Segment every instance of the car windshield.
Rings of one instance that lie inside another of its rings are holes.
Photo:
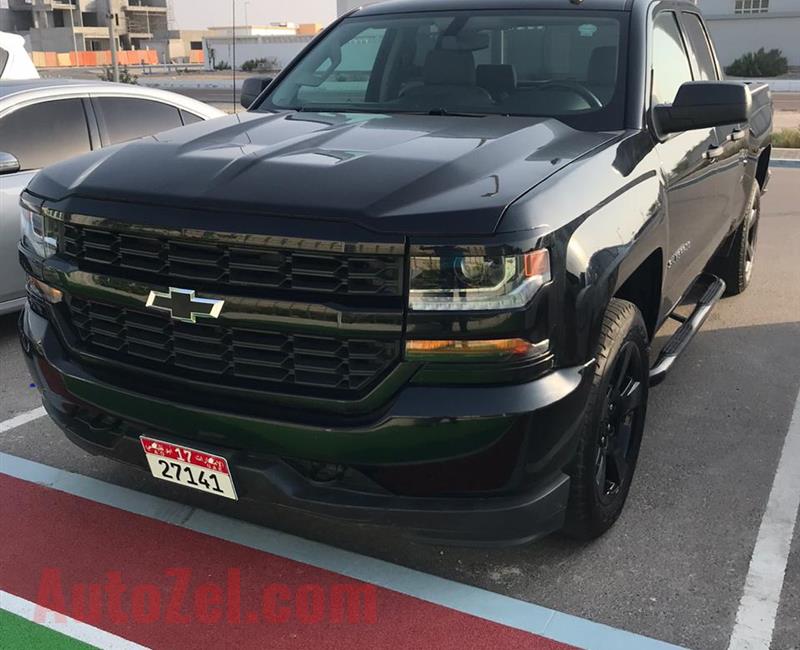
[[[416,113],[435,115],[507,115],[541,117],[555,117],[584,130],[622,129],[625,100],[624,66],[628,16],[625,12],[527,11],[502,12],[484,10],[364,16],[345,19],[294,66],[256,110],[277,111]]]

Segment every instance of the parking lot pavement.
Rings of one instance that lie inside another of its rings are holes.
[[[0,422],[5,421],[21,413],[27,412],[41,405],[40,399],[37,391],[32,385],[22,356],[19,349],[19,343],[16,332],[17,315],[12,315],[0,316]]]
[[[0,451],[234,517],[473,586],[680,645],[705,650],[727,649],[754,550],[800,388],[800,271],[797,266],[800,247],[800,170],[775,170],[769,194],[765,197],[756,271],[751,289],[743,296],[723,301],[665,383],[653,391],[638,473],[626,511],[614,530],[593,544],[576,544],[555,536],[524,547],[501,549],[470,549],[428,546],[407,542],[391,531],[327,522],[263,505],[223,503],[154,481],[138,471],[84,454],[69,444],[50,422],[43,418],[0,435]],[[0,318],[0,419],[38,406],[17,347],[13,318]],[[800,647],[800,539],[796,529],[771,649],[796,650]]]

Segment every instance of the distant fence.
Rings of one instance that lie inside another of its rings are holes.
[[[110,66],[112,62],[111,51],[75,51],[66,53],[46,52],[35,52],[31,52],[31,57],[36,67],[41,68],[70,67],[95,67]],[[124,66],[147,65],[159,65],[158,51],[152,50],[135,50],[133,51],[118,51],[117,55],[119,64]],[[204,64],[204,52],[200,50],[191,50],[188,64]]]

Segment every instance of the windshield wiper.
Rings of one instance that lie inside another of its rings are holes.
[[[457,111],[453,111],[443,108],[435,108],[427,112],[427,115],[432,116],[464,117],[482,118],[488,115],[484,113]]]
[[[320,106],[307,105],[290,109],[300,113],[341,113],[388,114],[405,113],[406,111],[395,110],[391,109],[369,108],[361,108],[354,106]]]
[[[407,110],[394,108],[360,107],[350,105],[344,106],[325,106],[306,105],[289,109],[300,113],[355,113],[378,114],[400,114],[455,117],[462,117],[483,118],[489,114],[482,113],[459,111],[453,111],[443,108],[439,108],[428,110]]]

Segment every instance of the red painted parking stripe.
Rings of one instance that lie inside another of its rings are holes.
[[[222,645],[246,648],[362,648],[465,648],[478,647],[562,650],[570,646],[333,573],[43,487],[0,474],[4,538],[0,544],[0,589],[26,599],[55,607],[73,617],[140,644],[157,648]],[[360,607],[349,611],[347,598],[354,593],[361,595]]]

